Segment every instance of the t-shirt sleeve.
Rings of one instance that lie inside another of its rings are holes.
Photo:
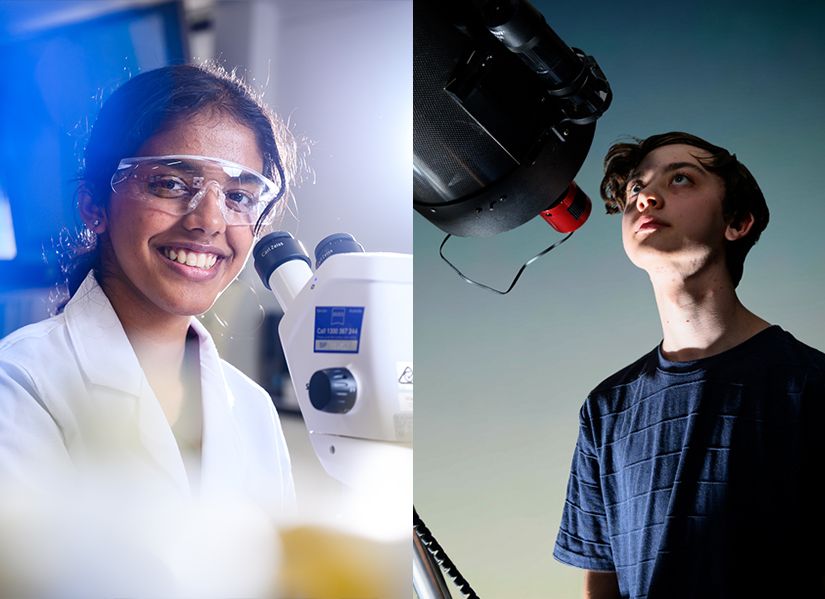
[[[615,570],[609,539],[600,475],[600,466],[595,446],[589,414],[586,403],[580,411],[580,424],[579,435],[573,457],[566,498],[560,527],[553,554],[558,561],[577,567],[591,570],[608,571]]]

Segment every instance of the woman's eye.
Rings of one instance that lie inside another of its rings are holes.
[[[241,211],[248,211],[255,203],[255,199],[253,195],[246,191],[240,190],[232,190],[226,192],[225,195],[228,207],[234,210]]]
[[[628,187],[628,192],[633,195],[639,194],[642,189],[642,185],[638,182],[632,182]]]
[[[160,197],[180,197],[189,193],[188,187],[184,181],[177,177],[165,175],[159,175],[150,178],[147,183],[148,188],[151,193]]]
[[[679,173],[674,175],[672,180],[674,184],[680,185],[684,185],[690,183],[690,179],[686,175]]]

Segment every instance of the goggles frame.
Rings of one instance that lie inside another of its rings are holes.
[[[110,180],[110,187],[114,193],[120,193],[116,187],[132,179],[137,179],[133,171],[142,164],[155,161],[168,162],[173,166],[175,162],[200,164],[204,163],[216,167],[231,178],[237,177],[242,173],[252,174],[263,186],[265,190],[255,204],[254,210],[247,212],[236,211],[226,205],[224,184],[215,179],[203,176],[203,172],[186,177],[192,183],[189,193],[179,198],[164,198],[144,189],[142,193],[150,198],[147,203],[158,204],[163,200],[180,200],[180,211],[171,211],[156,206],[157,209],[172,215],[183,216],[192,212],[199,206],[208,189],[216,185],[220,191],[218,204],[225,221],[228,226],[253,225],[257,229],[271,220],[273,212],[272,207],[279,202],[285,191],[283,168],[277,155],[274,161],[279,180],[278,184],[255,170],[228,160],[200,155],[175,154],[171,155],[128,157],[121,159]],[[240,216],[250,214],[251,220],[248,221]],[[171,205],[175,202],[165,202]]]

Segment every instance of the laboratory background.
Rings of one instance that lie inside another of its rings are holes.
[[[748,308],[812,346],[825,351],[825,234],[825,194],[821,170],[825,157],[825,40],[821,33],[825,4],[801,1],[780,8],[776,3],[735,1],[682,3],[534,0],[551,27],[570,46],[582,49],[598,61],[614,93],[612,105],[598,122],[591,149],[575,181],[594,203],[589,220],[566,242],[528,267],[514,290],[504,297],[465,283],[438,257],[444,233],[419,214],[414,214],[415,282],[415,352],[418,387],[415,430],[415,509],[480,597],[564,598],[581,596],[583,572],[554,561],[552,552],[560,521],[578,425],[579,409],[589,391],[608,376],[654,348],[661,340],[660,323],[647,274],[631,265],[621,246],[620,215],[606,215],[598,191],[606,149],[618,141],[674,130],[690,132],[731,150],[753,172],[772,211],[770,224],[748,256],[738,294]],[[521,264],[563,236],[537,217],[526,224],[490,238],[451,238],[444,252],[466,275],[505,290]]]
[[[0,338],[24,325],[47,317],[59,299],[56,287],[62,279],[58,257],[68,235],[80,227],[75,193],[82,152],[98,109],[113,90],[133,75],[168,64],[214,60],[244,76],[287,123],[301,146],[304,168],[282,227],[303,243],[311,257],[318,242],[334,233],[349,233],[369,252],[412,253],[411,177],[412,135],[412,2],[405,0],[200,0],[168,1],[136,0],[76,1],[0,0],[0,52],[5,70],[0,85]],[[324,471],[309,442],[275,331],[282,312],[273,295],[263,286],[251,262],[203,319],[223,357],[269,390],[280,412],[291,458],[301,512],[317,514],[321,523],[333,523],[341,517],[343,485]],[[380,539],[388,530],[367,530],[358,522],[338,522],[342,527]]]

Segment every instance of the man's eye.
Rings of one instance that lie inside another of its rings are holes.
[[[685,185],[690,183],[692,181],[687,176],[681,173],[678,173],[673,176],[672,182],[678,185]]]
[[[630,194],[634,195],[638,194],[642,190],[642,186],[640,182],[636,181],[629,184],[627,189]]]
[[[159,175],[150,178],[147,182],[148,190],[155,195],[161,197],[180,197],[189,193],[188,187],[184,181],[177,177],[166,175]]]

